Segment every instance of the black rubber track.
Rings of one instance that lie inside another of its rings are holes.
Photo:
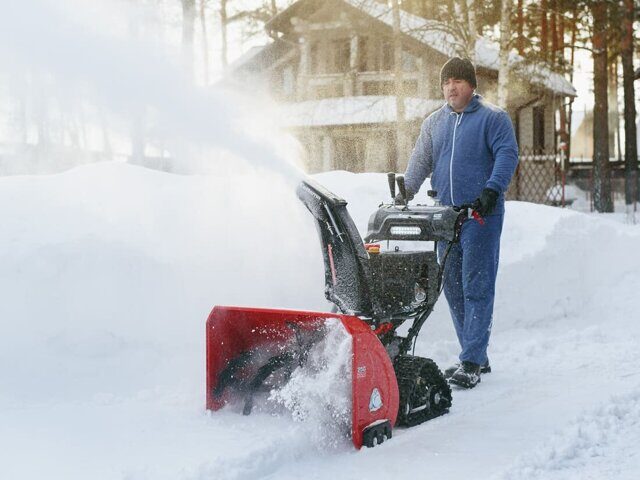
[[[394,366],[399,388],[400,397],[398,417],[396,423],[401,426],[411,427],[447,413],[451,405],[452,399],[451,389],[440,370],[434,361],[430,359],[408,355],[401,355],[395,358]],[[411,413],[411,410],[425,406],[419,410]]]

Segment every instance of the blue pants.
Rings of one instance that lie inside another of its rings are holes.
[[[491,331],[497,269],[499,261],[500,239],[504,214],[486,216],[484,226],[473,220],[468,220],[463,225],[459,243],[453,244],[447,258],[444,273],[444,291],[450,310],[457,336],[462,349],[459,359],[481,365],[487,362],[487,348]],[[441,262],[448,243],[440,242],[438,246],[438,254]]]

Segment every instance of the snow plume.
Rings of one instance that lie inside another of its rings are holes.
[[[147,142],[162,146],[178,164],[178,171],[185,172],[201,171],[206,166],[215,172],[229,162],[246,163],[261,170],[266,169],[296,180],[301,175],[292,164],[294,150],[291,141],[277,132],[256,100],[244,108],[238,108],[238,103],[247,103],[227,92],[194,88],[192,79],[167,55],[162,53],[159,46],[134,33],[124,36],[122,24],[134,25],[130,29],[140,30],[141,9],[128,11],[123,3],[117,4],[117,11],[103,2],[90,2],[42,0],[9,0],[0,17],[0,73],[18,80],[26,76],[46,85],[55,103],[72,103],[84,96],[89,102],[113,114],[128,126],[127,130],[144,129]],[[284,143],[288,152],[283,154]]]
[[[294,371],[289,381],[282,387],[271,392],[270,400],[285,407],[296,421],[304,422],[309,431],[310,437],[320,445],[343,446],[350,437],[352,407],[351,376],[352,339],[338,319],[329,319],[326,323],[326,337],[315,345],[310,351],[305,364]]]

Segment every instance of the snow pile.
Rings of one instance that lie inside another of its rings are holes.
[[[610,401],[588,413],[582,413],[567,426],[555,434],[543,448],[521,457],[514,466],[500,477],[505,480],[528,479],[548,479],[603,478],[630,479],[637,477],[640,458],[637,447],[640,437],[640,383],[632,394],[612,397]]]
[[[177,176],[128,165],[108,163],[82,167],[60,175],[0,178],[0,208],[4,233],[0,238],[0,399],[0,449],[3,453],[3,475],[8,478],[97,479],[298,479],[301,469],[314,478],[350,478],[374,475],[409,479],[427,466],[435,478],[521,478],[548,465],[549,478],[604,477],[620,464],[620,479],[640,472],[640,460],[627,445],[636,445],[640,327],[637,287],[640,282],[639,228],[598,216],[517,202],[508,202],[490,356],[494,369],[473,392],[455,391],[451,413],[416,428],[395,431],[393,440],[376,449],[355,453],[336,425],[346,417],[349,345],[340,327],[333,329],[311,357],[316,370],[296,373],[293,383],[275,395],[303,422],[259,412],[246,417],[228,409],[208,415],[204,411],[204,323],[213,304],[227,304],[326,311],[321,253],[312,218],[297,199],[288,181],[263,171],[244,170],[242,175]],[[349,210],[363,233],[370,213],[388,196],[386,175],[331,172],[315,176],[320,183],[349,201]],[[456,361],[458,348],[445,302],[441,300],[419,336],[415,353],[435,359],[442,368]]]
[[[312,437],[319,440],[318,445],[345,446],[350,439],[351,419],[351,369],[352,339],[338,319],[330,319],[325,322],[326,328],[326,335],[323,340],[314,345],[309,352],[306,363],[294,371],[289,381],[281,388],[271,392],[270,400],[284,406],[292,415],[294,420],[305,423]]]
[[[259,412],[246,417],[227,409],[211,414],[204,411],[205,321],[213,304],[240,305],[325,311],[323,262],[312,218],[296,198],[293,190],[301,175],[291,160],[295,153],[253,104],[242,110],[229,95],[194,90],[166,58],[141,41],[86,28],[95,24],[72,15],[84,2],[17,1],[0,16],[0,60],[14,80],[24,79],[24,71],[43,79],[62,105],[88,102],[127,123],[145,113],[151,120],[148,142],[160,142],[194,176],[178,176],[125,164],[105,163],[81,167],[59,175],[0,177],[0,292],[0,443],[2,478],[19,479],[298,479],[302,470],[309,478],[416,478],[416,472],[428,471],[433,478],[486,478],[501,474],[516,476],[554,464],[549,444],[561,452],[559,465],[580,477],[621,467],[621,476],[640,473],[640,462],[625,445],[636,445],[638,348],[639,229],[598,217],[519,203],[508,204],[490,356],[494,369],[473,392],[455,392],[451,413],[413,429],[395,431],[393,440],[376,449],[356,453],[339,432],[347,413],[348,349],[341,329],[334,329],[311,356],[316,370],[296,372],[293,383],[274,395],[303,422]],[[386,175],[331,172],[316,179],[347,200],[358,229],[364,234],[369,216],[388,195]],[[441,301],[418,339],[416,352],[445,366],[456,359],[458,348],[445,303]],[[570,460],[575,445],[595,455]],[[319,449],[319,443],[333,443],[339,448]]]

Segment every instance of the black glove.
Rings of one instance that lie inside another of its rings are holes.
[[[414,198],[414,194],[411,192],[407,190],[406,192],[407,194],[406,203],[404,197],[399,193],[395,196],[394,200],[394,204],[397,205],[404,205],[404,204],[409,202],[410,201]]]
[[[482,217],[489,215],[493,212],[496,206],[499,195],[498,192],[490,188],[484,188],[479,198],[474,201],[473,205],[473,209],[477,211]]]

